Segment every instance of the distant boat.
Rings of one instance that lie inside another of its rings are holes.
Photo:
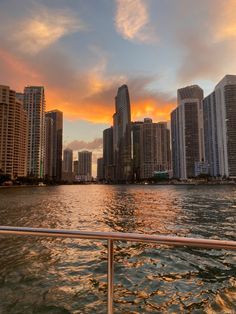
[[[38,186],[43,187],[47,185],[42,182],[40,182],[39,181]]]

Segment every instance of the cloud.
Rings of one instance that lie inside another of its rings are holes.
[[[196,80],[211,80],[218,81],[221,77],[227,73],[231,74],[236,71],[236,63],[234,62],[236,51],[236,24],[235,20],[236,16],[236,0],[230,0],[224,1],[216,0],[206,2],[206,4],[201,2],[195,2],[194,8],[190,8],[192,3],[186,3],[185,11],[190,12],[191,9],[198,14],[201,18],[196,19],[192,16],[194,23],[190,27],[186,27],[186,20],[184,26],[177,27],[175,34],[176,36],[176,40],[175,44],[179,47],[182,52],[182,60],[177,75],[181,82],[187,83]],[[182,16],[183,21],[186,17]],[[201,14],[199,13],[201,9]]]
[[[118,87],[123,84],[127,84],[128,85],[131,103],[131,109],[132,119],[135,120],[142,119],[147,116],[151,117],[157,121],[164,120],[168,120],[170,111],[175,107],[175,99],[167,93],[164,93],[157,90],[150,90],[149,86],[155,82],[158,84],[158,78],[150,76],[136,75],[138,76],[124,77],[119,77],[111,79],[105,88],[98,93],[93,94],[90,96],[85,98],[84,101],[85,106],[92,106],[93,105],[96,111],[96,117],[101,122],[112,123],[112,116],[115,109],[114,100]]]
[[[14,84],[15,88],[19,88],[23,85],[21,79],[27,77],[29,81],[38,81],[42,78],[40,78],[40,74],[31,67],[28,63],[28,62],[23,59],[19,57],[14,57],[16,56],[12,53],[2,48],[0,48],[0,64],[1,72],[3,75],[5,81],[14,82]]]
[[[220,13],[217,19],[215,34],[215,39],[218,43],[220,40],[220,42],[228,39],[232,40],[236,38],[236,0],[226,0],[228,1],[219,3],[219,7],[221,14]]]
[[[147,2],[140,0],[116,0],[116,6],[115,24],[117,32],[121,34],[125,39],[143,42],[144,43],[151,43],[157,41],[157,37],[154,32],[149,23],[149,14],[147,6]]]
[[[66,146],[66,148],[71,149],[75,151],[84,150],[101,150],[103,146],[103,142],[102,138],[97,138],[92,141],[88,142],[80,140],[75,140],[69,143],[64,143],[64,146]]]
[[[7,38],[9,44],[13,45],[15,49],[23,53],[31,55],[36,54],[54,43],[64,36],[85,29],[85,27],[81,20],[71,11],[67,9],[63,9],[49,8],[41,4],[33,3],[27,8],[25,16],[17,16],[13,19],[7,19],[2,12],[0,15],[1,20],[4,25],[2,27],[4,31],[12,35]]]
[[[150,114],[154,119],[159,120],[168,119],[168,111],[171,106],[174,107],[175,99],[170,98],[168,94],[150,90],[149,86],[155,82],[158,86],[158,81],[157,77],[139,75],[128,77],[122,74],[110,75],[106,74],[106,60],[104,56],[93,65],[85,72],[79,72],[73,66],[73,61],[70,61],[65,54],[59,51],[56,52],[50,49],[45,53],[41,52],[37,58],[36,64],[33,57],[24,59],[17,57],[12,54],[1,49],[0,56],[5,56],[0,61],[0,65],[3,75],[5,72],[5,83],[8,83],[12,88],[20,90],[26,85],[41,85],[45,86],[47,111],[56,108],[64,112],[64,116],[68,119],[82,119],[98,123],[112,123],[112,116],[115,109],[114,100],[118,87],[124,83],[128,84],[131,100],[133,119],[140,119]]]
[[[140,119],[151,114],[154,120],[168,118],[167,108],[174,105],[175,100],[169,99],[169,95],[150,90],[150,85],[158,84],[157,77],[139,75],[139,74],[128,75],[123,73],[108,74],[109,55],[95,45],[84,48],[88,51],[90,63],[82,70],[78,65],[76,57],[72,57],[69,51],[63,50],[63,46],[53,44],[63,36],[84,28],[75,14],[67,9],[50,8],[37,4],[29,7],[25,6],[21,15],[16,12],[16,17],[8,16],[1,11],[0,16],[2,20],[0,36],[1,41],[0,56],[0,80],[5,84],[18,91],[22,91],[25,85],[41,85],[45,86],[47,110],[56,109],[63,111],[65,119],[81,119],[97,123],[112,123],[112,116],[115,109],[114,100],[118,87],[124,83],[128,84],[131,98],[132,112],[133,119]],[[133,19],[135,27],[135,32],[129,35],[136,38],[148,23],[148,12],[144,2],[138,1],[135,7],[145,16],[137,15],[142,22],[139,27]],[[126,1],[131,15],[133,1]]]

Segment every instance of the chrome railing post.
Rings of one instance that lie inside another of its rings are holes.
[[[108,240],[108,270],[107,274],[108,288],[108,314],[113,314],[113,302],[114,284],[114,265],[113,246],[113,240],[109,239]]]

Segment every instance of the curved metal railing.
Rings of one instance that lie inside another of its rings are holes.
[[[34,236],[47,237],[56,237],[73,238],[84,239],[107,240],[108,244],[108,265],[107,269],[108,291],[108,314],[113,314],[113,303],[114,281],[114,253],[113,255],[114,247],[114,241],[128,241],[137,242],[154,243],[159,245],[178,246],[184,246],[200,248],[219,249],[236,250],[236,241],[219,240],[209,239],[189,238],[181,237],[165,236],[130,233],[108,232],[95,232],[72,230],[64,230],[52,229],[36,228],[18,227],[0,226],[0,235]]]

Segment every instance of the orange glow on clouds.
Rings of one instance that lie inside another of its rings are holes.
[[[218,19],[216,31],[216,39],[217,41],[221,41],[229,39],[234,39],[236,36],[236,0],[228,0],[226,1],[222,1],[221,6],[221,13]]]
[[[82,100],[78,99],[78,101],[70,100],[72,101],[67,101],[60,96],[60,91],[52,92],[54,91],[47,90],[46,93],[47,106],[47,110],[51,110],[56,108],[63,111],[64,115],[67,119],[72,120],[81,119],[96,123],[112,123],[113,108],[109,109],[107,106],[99,104],[87,103],[84,105]]]
[[[176,106],[175,102],[171,103],[166,103],[162,102],[162,103],[150,98],[151,99],[145,99],[131,104],[132,116],[132,120],[134,121],[138,120],[142,120],[146,117],[152,118],[154,122],[161,121],[166,121],[170,120],[170,113]]]
[[[96,123],[107,123],[112,124],[112,117],[115,111],[115,105],[112,105],[104,103],[97,104],[95,103],[87,103],[86,106],[79,102],[78,103],[70,102],[63,102],[58,92],[56,94],[49,91],[48,89],[47,94],[47,110],[55,109],[55,103],[58,104],[57,107],[59,110],[63,111],[66,118],[73,120],[78,118],[90,121]],[[176,107],[176,103],[163,103],[159,105],[155,99],[145,99],[135,102],[135,101],[131,103],[131,112],[133,121],[142,120],[146,117],[150,117],[155,121],[166,121],[170,120],[170,112]],[[111,102],[113,101],[111,98]]]
[[[19,87],[20,83],[22,77],[26,77],[32,81],[30,82],[39,81],[40,79],[40,75],[34,71],[33,71],[31,67],[29,67],[27,63],[20,59],[16,57],[12,54],[5,50],[0,48],[0,58],[3,63],[8,67],[8,69],[14,72],[16,76],[15,77],[13,85]]]
[[[84,77],[84,86],[83,90],[75,89],[69,87],[63,88],[53,86],[50,82],[44,82],[43,74],[34,70],[26,61],[16,57],[12,54],[0,48],[0,56],[1,60],[7,67],[11,74],[10,80],[7,81],[10,87],[22,92],[25,85],[41,85],[45,86],[46,100],[46,109],[51,110],[57,108],[63,112],[65,118],[73,120],[77,119],[81,119],[96,123],[107,123],[112,124],[112,117],[115,111],[114,96],[116,95],[110,92],[109,96],[103,97],[103,91],[110,91],[114,85],[116,90],[120,84],[119,79],[114,78],[110,81],[103,76],[97,67]],[[145,117],[149,117],[156,121],[169,120],[170,111],[175,107],[175,104],[166,103],[164,99],[159,101],[153,97],[142,97],[135,99],[135,95],[131,95],[134,99],[131,103],[132,121],[141,120]]]

